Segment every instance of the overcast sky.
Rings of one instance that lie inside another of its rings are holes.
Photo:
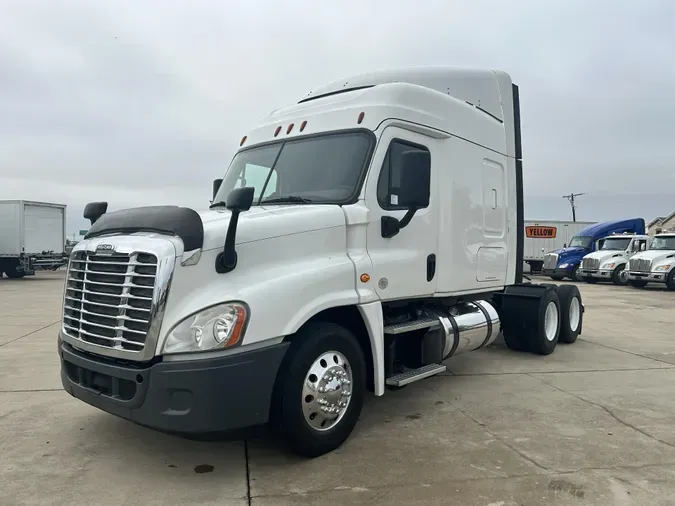
[[[569,205],[559,197],[568,192],[588,192],[579,199],[581,219],[608,219],[635,215],[647,218],[675,211],[675,98],[675,28],[675,2],[669,0],[632,2],[617,0],[502,1],[474,0],[372,0],[331,2],[258,0],[254,2],[204,1],[0,0],[0,198],[43,200],[68,204],[69,231],[83,227],[82,206],[90,200],[108,200],[112,209],[147,204],[176,204],[199,208],[208,204],[212,178],[221,177],[242,135],[272,110],[295,101],[316,85],[356,73],[385,67],[438,64],[506,69],[521,87],[521,98],[527,219],[569,219]]]

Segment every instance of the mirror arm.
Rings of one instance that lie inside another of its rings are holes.
[[[400,221],[396,218],[391,216],[381,216],[381,234],[383,238],[390,238],[395,236],[399,233],[401,229],[405,228],[410,222],[418,209],[414,207],[409,209]]]
[[[237,253],[235,247],[235,242],[236,232],[240,210],[232,210],[232,214],[227,232],[223,251],[217,255],[215,268],[217,273],[221,274],[230,272],[235,269],[237,262]]]

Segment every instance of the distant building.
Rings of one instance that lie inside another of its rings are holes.
[[[655,218],[648,225],[648,232],[651,237],[656,233],[661,232],[675,232],[675,211],[668,216]]]

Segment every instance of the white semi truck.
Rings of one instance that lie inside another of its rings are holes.
[[[0,205],[0,278],[4,273],[7,277],[15,279],[35,274],[37,269],[55,270],[67,263],[66,246],[66,206],[61,204],[20,200],[1,200]]]
[[[599,240],[599,249],[586,255],[582,259],[579,271],[579,277],[589,283],[596,283],[603,280],[622,286],[628,284],[628,263],[633,256],[649,249],[650,236],[641,234],[615,234]]]
[[[644,251],[635,255],[630,259],[628,277],[628,283],[632,286],[638,288],[644,288],[649,282],[665,284],[669,290],[675,290],[675,232],[655,234],[651,240],[648,251]]]
[[[366,390],[378,395],[446,371],[445,359],[489,346],[501,332],[510,349],[548,355],[559,342],[573,343],[582,330],[583,304],[577,287],[523,283],[523,188],[518,89],[505,72],[440,68],[382,71],[341,80],[313,90],[298,102],[273,113],[244,137],[222,181],[216,181],[211,209],[199,212],[176,206],[145,207],[106,213],[107,203],[89,203],[84,212],[93,225],[71,254],[63,302],[63,322],[58,339],[63,387],[72,395],[96,407],[145,426],[174,433],[209,433],[269,423],[294,452],[312,458],[341,446],[357,424]]]

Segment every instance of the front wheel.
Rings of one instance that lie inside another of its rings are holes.
[[[580,266],[576,265],[572,270],[571,274],[570,275],[570,279],[575,282],[577,282],[581,281],[581,278],[579,274],[579,270]]]
[[[666,287],[670,290],[675,290],[675,268],[670,270],[670,272],[666,278]]]
[[[366,369],[363,351],[354,335],[344,327],[330,322],[309,322],[294,336],[283,363],[276,383],[272,409],[272,426],[292,452],[304,457],[313,458],[335,450],[350,436],[357,422],[362,409],[365,391]]]
[[[626,265],[620,265],[615,268],[612,274],[612,281],[615,285],[624,286],[627,284],[628,280],[627,276],[628,274],[625,269]]]

